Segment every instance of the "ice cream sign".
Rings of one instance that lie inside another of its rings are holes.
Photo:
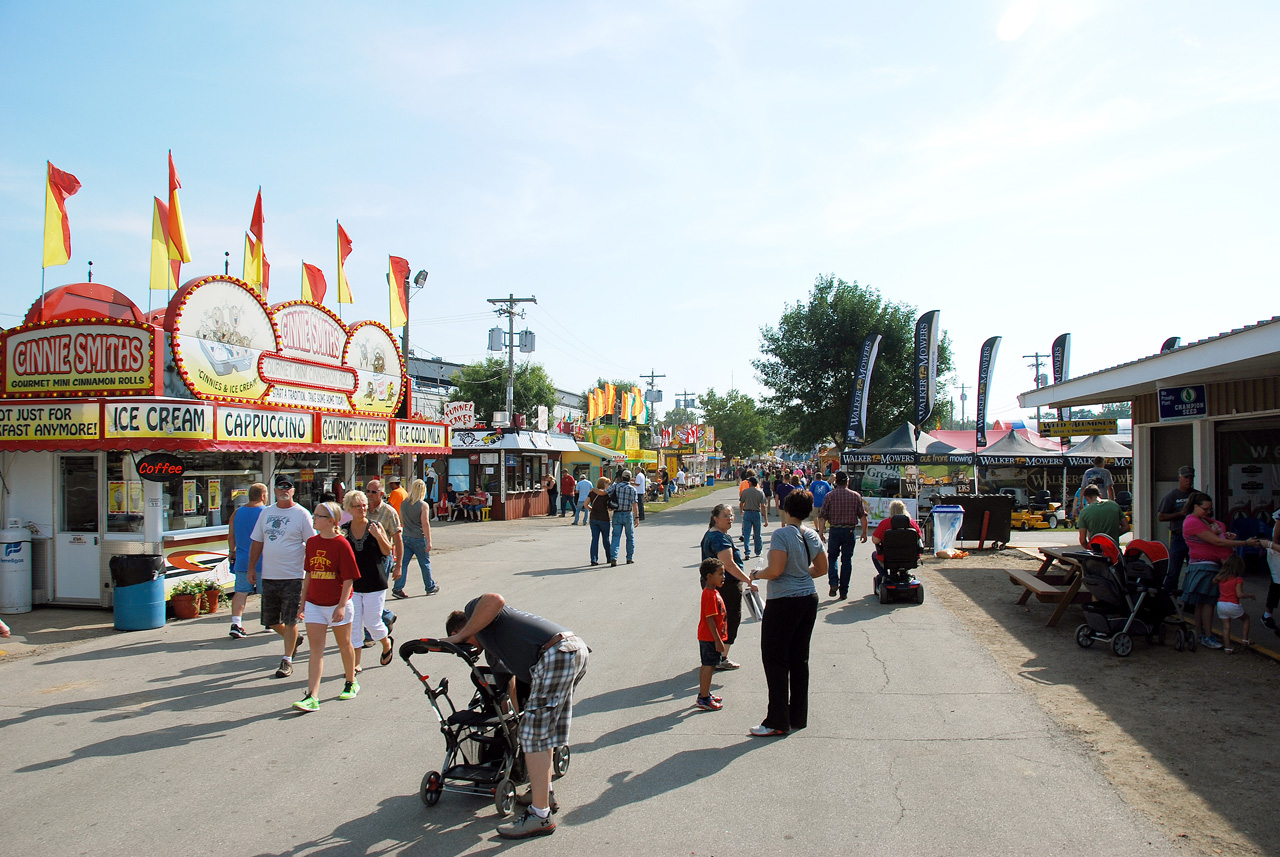
[[[19,327],[4,334],[4,392],[9,395],[49,396],[80,396],[104,393],[117,394],[150,394],[153,390],[152,361],[152,327],[134,322],[104,320],[90,323],[57,322]]]
[[[185,384],[198,398],[217,401],[278,404],[318,411],[394,414],[404,392],[404,365],[394,338],[384,326],[366,320],[349,327],[323,305],[296,300],[269,307],[258,293],[239,280],[216,275],[186,285],[171,304],[165,326],[173,332],[174,361]]]

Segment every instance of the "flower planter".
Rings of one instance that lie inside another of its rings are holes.
[[[200,614],[200,602],[203,597],[193,594],[176,594],[170,596],[170,602],[176,619],[194,619]]]
[[[204,591],[201,596],[201,613],[215,613],[218,611],[220,590],[216,589],[210,589]]]

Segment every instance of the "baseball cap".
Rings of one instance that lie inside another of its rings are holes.
[[[1188,466],[1183,466],[1179,468],[1178,473],[1179,477],[1193,476],[1195,475],[1195,471],[1194,467]]]
[[[291,477],[285,474],[280,474],[276,476],[274,483],[277,489],[289,489],[295,487]]]
[[[390,485],[401,484],[402,480],[400,476],[393,475],[387,478],[387,484]]]
[[[620,475],[621,481],[631,481],[632,477],[632,472],[629,470],[623,470]]]

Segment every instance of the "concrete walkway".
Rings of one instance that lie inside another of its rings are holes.
[[[1174,854],[1174,847],[1119,799],[1079,744],[1063,734],[1001,671],[949,613],[936,604],[880,606],[869,597],[871,568],[866,546],[857,550],[853,601],[832,602],[820,580],[822,605],[813,641],[810,728],[779,740],[747,737],[766,707],[756,625],[745,625],[733,654],[744,668],[717,676],[724,711],[695,711],[698,546],[712,503],[733,498],[730,489],[651,517],[639,530],[636,565],[587,566],[588,530],[554,517],[489,526],[499,542],[439,553],[435,569],[443,594],[395,602],[397,640],[441,634],[446,613],[483,591],[501,591],[513,605],[551,617],[579,633],[595,650],[574,714],[571,771],[556,786],[561,809],[556,835],[515,847],[545,854],[910,855]],[[0,855],[94,855],[483,854],[510,847],[492,833],[498,820],[489,802],[450,794],[428,810],[416,794],[424,772],[440,767],[445,747],[425,697],[402,662],[379,668],[371,648],[358,699],[342,702],[339,660],[330,648],[320,712],[302,716],[289,711],[305,688],[305,654],[292,679],[273,679],[281,645],[267,632],[231,641],[225,612],[153,631],[105,636],[0,666],[0,726],[4,737],[5,827]],[[461,663],[444,655],[414,660],[424,671],[466,687]]]

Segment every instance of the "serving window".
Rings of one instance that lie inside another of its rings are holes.
[[[166,532],[225,525],[234,509],[247,502],[250,484],[263,481],[262,456],[257,453],[195,453],[181,454],[185,469],[183,476],[162,483],[163,528]],[[112,464],[114,457],[131,454],[108,453],[108,477],[109,491],[116,472]],[[121,463],[124,468],[132,468],[132,461]],[[138,530],[123,530],[131,532],[140,531],[141,525],[139,510]],[[126,522],[132,526],[132,515],[126,515]]]
[[[546,457],[538,454],[528,454],[506,453],[505,458],[507,491],[528,491],[541,490],[543,477],[546,471]]]
[[[290,476],[295,484],[295,492],[294,501],[310,511],[320,502],[322,493],[332,490],[333,480],[343,478],[342,469],[343,455],[324,453],[290,453],[277,456],[275,475],[284,474]],[[273,496],[269,491],[268,498]]]

